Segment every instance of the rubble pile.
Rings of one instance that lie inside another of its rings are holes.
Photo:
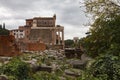
[[[27,63],[29,63],[31,68],[33,72],[37,72],[41,71],[45,72],[54,73],[58,76],[63,79],[67,77],[70,77],[75,78],[81,76],[81,73],[83,69],[84,69],[87,62],[90,58],[88,58],[84,53],[81,57],[81,59],[75,58],[71,58],[73,59],[66,58],[65,54],[64,56],[64,51],[62,50],[44,50],[46,51],[36,52],[27,52],[22,54],[24,55],[19,56],[21,60]]]

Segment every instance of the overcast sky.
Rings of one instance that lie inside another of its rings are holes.
[[[29,19],[30,18],[42,16],[45,17],[53,16],[55,13],[57,17],[56,22],[56,24],[64,26],[65,35],[65,39],[73,39],[73,37],[80,37],[78,38],[84,37],[86,32],[87,32],[89,28],[85,26],[84,25],[88,23],[89,20],[85,17],[85,12],[84,14],[83,9],[80,8],[80,1],[83,1],[81,0],[0,0],[0,23],[1,25],[4,21],[6,24],[6,28],[9,29],[15,29],[19,27],[17,26],[24,25],[25,25],[25,19]]]

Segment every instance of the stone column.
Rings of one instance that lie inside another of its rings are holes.
[[[54,30],[52,30],[52,45],[54,45]]]
[[[64,30],[62,30],[62,44],[64,44]]]
[[[58,30],[58,43],[60,46],[60,30]]]
[[[64,29],[62,29],[62,40],[63,50],[64,48]]]
[[[54,45],[56,45],[56,29],[54,29]]]

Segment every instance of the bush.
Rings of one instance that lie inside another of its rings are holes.
[[[2,74],[4,74],[8,76],[12,76],[18,80],[25,80],[30,76],[29,72],[30,74],[30,69],[28,65],[29,64],[27,64],[19,59],[20,58],[13,58],[9,63],[3,66],[2,67],[2,72],[1,70]]]
[[[56,74],[45,72],[37,72],[37,73],[33,75],[34,80],[61,80],[57,77],[59,76],[54,75]]]
[[[115,56],[108,54],[106,54],[106,55],[98,57],[95,62],[94,61],[90,68],[90,74],[92,74],[92,76],[98,78],[100,80],[120,80],[120,57],[119,56]]]

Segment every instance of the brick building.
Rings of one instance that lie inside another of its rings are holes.
[[[34,43],[34,44],[38,42],[41,43],[45,44],[48,47],[55,47],[57,45],[62,46],[63,49],[64,47],[64,27],[60,26],[61,25],[56,25],[56,15],[52,16],[54,17],[35,17],[31,19],[26,19],[26,25],[24,26],[20,26],[19,29],[13,30],[11,30],[10,34],[15,36],[16,40],[17,40],[19,45],[20,45],[21,50],[27,50],[28,48],[27,44],[30,43]],[[38,50],[37,48],[36,46],[36,50]]]

